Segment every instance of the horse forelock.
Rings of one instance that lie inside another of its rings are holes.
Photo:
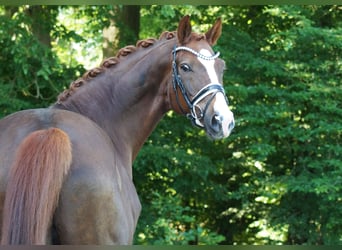
[[[206,40],[206,38],[205,34],[192,33],[192,35],[196,41],[205,40]]]
[[[185,44],[180,44],[178,45],[184,46],[188,45],[192,42],[196,42],[203,41],[201,40],[207,41],[206,35],[201,33],[191,32],[191,34],[189,38],[187,39],[187,43]]]
[[[96,67],[86,72],[78,79],[72,82],[71,83],[68,89],[65,90],[58,96],[57,101],[59,104],[67,100],[78,89],[88,83],[93,79],[110,68],[120,63],[124,59],[129,57],[127,56],[138,50],[146,48],[153,46],[156,42],[168,40],[172,39],[176,37],[176,32],[171,32],[165,31],[160,35],[159,39],[151,38],[146,39],[138,41],[135,46],[131,45],[121,48],[114,57],[110,57],[104,60],[99,67]]]

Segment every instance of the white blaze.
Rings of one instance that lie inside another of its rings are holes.
[[[219,83],[219,81],[214,67],[215,61],[216,60],[206,60],[199,57],[198,56],[198,60],[203,64],[206,69],[210,79],[211,83]],[[209,57],[212,56],[211,52],[205,49],[202,49],[199,53],[201,54]]]
[[[219,91],[216,95],[213,108],[215,113],[222,121],[222,129],[223,134],[225,137],[229,135],[232,129],[233,128],[229,128],[229,123],[230,125],[234,121],[234,117],[228,106],[224,95],[220,92]],[[217,76],[214,65],[215,64],[215,60],[206,60],[199,57],[198,58],[198,59],[204,66],[208,74],[210,81],[208,84],[212,83],[216,83],[219,84],[218,76]],[[203,49],[199,52],[199,53],[206,56],[212,56],[211,52],[209,50]]]

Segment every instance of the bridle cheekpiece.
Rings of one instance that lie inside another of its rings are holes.
[[[181,79],[178,70],[176,62],[176,53],[179,51],[185,51],[189,52],[193,54],[199,58],[205,60],[214,60],[219,57],[220,53],[218,52],[212,56],[207,56],[200,53],[188,47],[183,46],[177,47],[175,46],[172,52],[173,53],[172,70],[172,81],[177,103],[182,113],[186,115],[197,127],[205,128],[201,120],[204,116],[210,104],[216,95],[218,93],[222,93],[227,100],[224,89],[222,85],[218,83],[210,83],[205,86],[200,90],[197,93],[191,100]],[[177,88],[181,91],[183,97],[190,111],[190,113],[185,112],[180,103]],[[209,95],[211,95],[205,106],[204,110],[198,105],[201,101]]]

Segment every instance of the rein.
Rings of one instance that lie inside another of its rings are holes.
[[[175,92],[176,101],[182,113],[186,115],[195,125],[199,127],[204,128],[204,124],[200,120],[204,117],[207,110],[210,104],[216,95],[218,93],[222,93],[226,99],[225,91],[222,85],[218,83],[210,83],[205,86],[200,90],[197,93],[191,100],[181,79],[178,70],[176,62],[176,53],[179,51],[187,51],[204,60],[214,60],[219,57],[220,53],[218,52],[212,56],[208,56],[201,54],[194,50],[190,48],[183,46],[177,47],[175,46],[172,52],[173,53],[172,70],[172,78],[173,88]],[[183,97],[190,111],[190,113],[185,112],[180,103],[177,88],[181,91]],[[209,95],[211,95],[210,99],[206,103],[204,110],[198,105],[201,101]]]

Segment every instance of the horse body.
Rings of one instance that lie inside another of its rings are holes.
[[[52,127],[61,129],[67,133],[72,145],[72,154],[73,161],[60,193],[59,202],[53,220],[54,225],[48,235],[47,242],[66,244],[82,244],[90,242],[94,244],[109,244],[114,242],[118,244],[131,244],[134,230],[140,211],[140,203],[130,176],[124,168],[127,163],[117,154],[112,153],[116,151],[113,143],[106,133],[90,119],[73,112],[55,109],[39,109],[19,112],[0,122],[0,129],[6,126],[0,136],[0,141],[4,142],[9,137],[4,135],[14,133],[11,137],[13,141],[2,145],[12,145],[1,149],[1,159],[7,159],[7,162],[2,163],[1,175],[1,209],[3,207],[7,177],[11,164],[14,160],[14,153],[22,140],[33,131]],[[16,124],[20,125],[23,120],[29,125],[19,129]],[[7,121],[14,125],[6,127]],[[105,227],[111,225],[110,229]]]
[[[212,76],[223,70],[223,61],[212,57],[211,45],[215,43],[220,33],[221,22],[219,21],[203,36],[192,33],[189,18],[185,17],[181,20],[177,33],[164,32],[159,40],[150,39],[138,42],[136,47],[129,46],[119,51],[118,57],[105,60],[101,67],[93,69],[71,84],[70,88],[60,95],[56,104],[49,108],[21,111],[0,120],[0,206],[2,230],[2,244],[131,244],[141,207],[132,179],[132,164],[144,142],[167,111],[172,109],[179,113],[191,113],[193,121],[203,127],[212,138],[216,139],[228,136],[234,124],[233,117],[224,100],[222,87],[217,83],[206,84],[213,81],[222,81],[222,76]],[[36,205],[28,200],[30,192],[18,199],[21,190],[32,189],[30,193],[39,194],[46,185],[50,185],[57,198],[53,201],[48,195],[39,197]],[[172,58],[172,52],[176,44],[190,46],[193,51],[205,50],[208,55],[201,60],[185,51],[179,51],[179,56]],[[49,184],[44,184],[44,179],[51,175],[52,171],[65,171],[61,186],[50,176]],[[43,147],[41,138],[53,137],[56,141]],[[38,169],[45,162],[49,162],[44,175]],[[34,215],[40,220],[34,221],[28,217],[41,209],[41,215]],[[201,93],[197,102],[191,103],[190,98],[197,98],[196,91]],[[66,163],[65,170],[58,170],[61,161]],[[57,159],[52,151],[64,153]],[[34,179],[37,183],[37,188],[29,182]],[[175,74],[179,78],[176,85],[174,78]],[[180,74],[185,83],[185,88],[180,80]],[[182,88],[188,89],[187,93],[182,93]],[[28,224],[27,229],[23,229],[22,224]],[[48,209],[43,205],[51,203]],[[191,73],[197,70],[196,77]],[[41,147],[41,153],[35,147]],[[185,67],[191,67],[189,72]],[[72,160],[67,157],[70,153]],[[67,150],[69,143],[71,148]]]

